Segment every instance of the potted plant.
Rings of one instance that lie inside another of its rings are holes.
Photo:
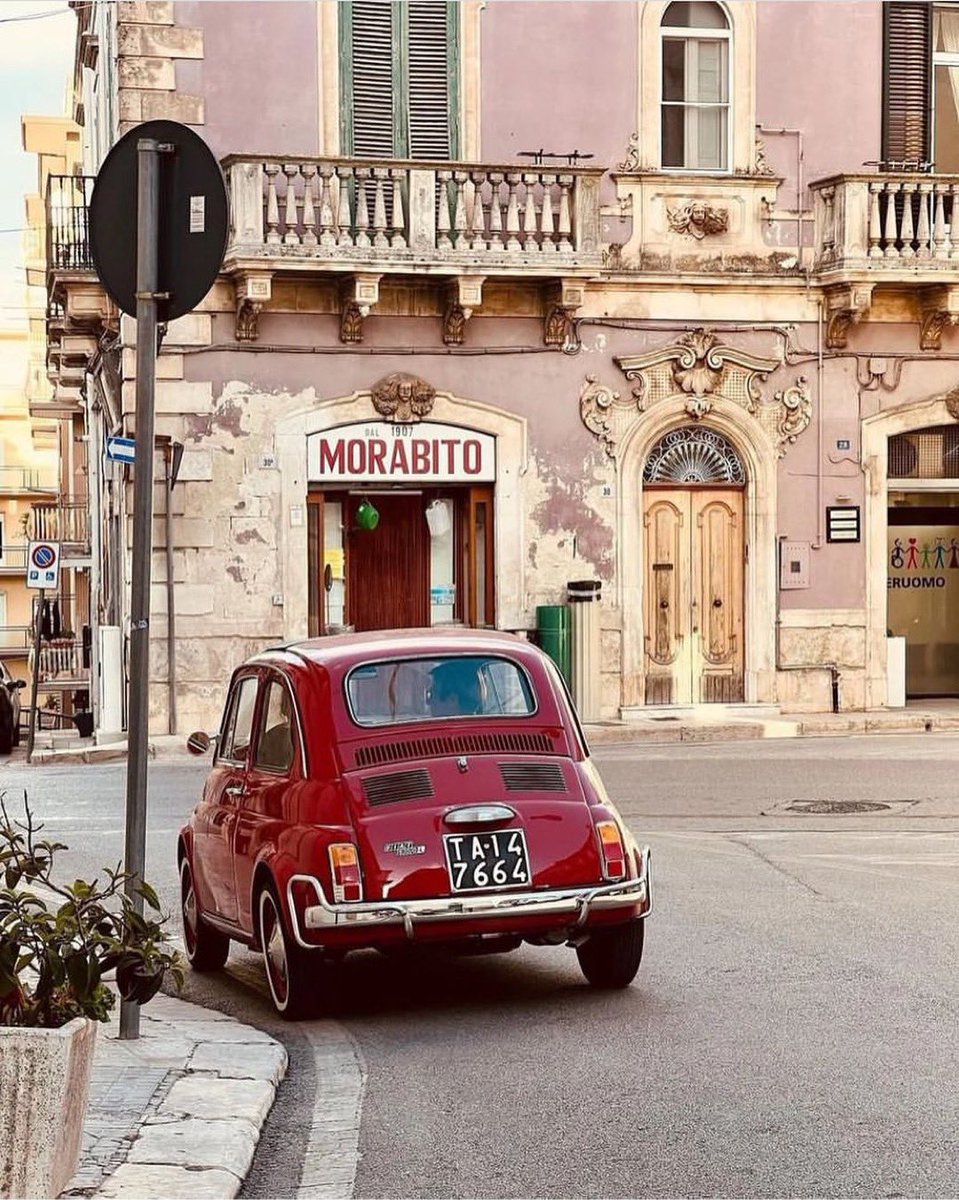
[[[154,889],[142,882],[135,887],[149,915],[141,915],[125,889],[130,877],[119,869],[105,869],[101,878],[64,885],[55,866],[56,855],[67,846],[41,838],[25,798],[23,820],[13,820],[4,795],[0,794],[0,1115],[0,1196],[58,1196],[77,1169],[97,1024],[109,1018],[116,996],[103,977],[112,970],[120,996],[144,1004],[154,996],[168,975],[180,985],[183,971],[171,943]]]

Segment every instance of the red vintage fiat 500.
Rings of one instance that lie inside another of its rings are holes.
[[[574,946],[587,981],[598,987],[625,987],[639,970],[650,903],[649,849],[638,847],[605,793],[558,671],[548,657],[523,639],[496,633],[421,630],[332,637],[277,647],[252,659],[234,672],[205,792],[178,841],[185,943],[195,970],[217,970],[226,962],[231,938],[261,950],[275,1006],[286,1017],[302,1016],[323,999],[329,964],[353,949],[431,942],[474,952],[509,950],[526,943]],[[211,739],[198,733],[190,748],[203,753]]]

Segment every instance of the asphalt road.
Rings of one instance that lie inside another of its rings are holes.
[[[634,831],[652,844],[655,897],[643,967],[633,988],[606,996],[587,989],[569,950],[526,948],[503,957],[404,964],[365,954],[346,963],[336,1020],[284,1028],[271,1014],[258,961],[239,949],[222,978],[189,981],[189,995],[282,1034],[291,1052],[291,1072],[265,1131],[244,1195],[294,1195],[315,1100],[337,1084],[318,1071],[315,1047],[323,1037],[353,1045],[366,1075],[356,1196],[955,1196],[959,1174],[959,1016],[957,892],[959,856],[958,737],[928,736],[608,749],[596,755],[608,786]],[[32,802],[51,834],[71,844],[66,873],[82,874],[122,853],[123,767],[26,768],[0,767],[0,789],[29,786]],[[176,904],[174,835],[202,780],[203,763],[152,765],[148,873],[167,903]],[[890,805],[860,816],[794,811],[805,804],[853,800]]]

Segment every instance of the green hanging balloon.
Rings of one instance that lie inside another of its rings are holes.
[[[364,499],[359,506],[356,513],[356,518],[359,528],[368,531],[375,530],[379,522],[380,515],[377,509],[368,501]]]

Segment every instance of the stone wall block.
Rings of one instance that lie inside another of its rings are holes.
[[[781,659],[784,666],[806,666],[814,664],[836,663],[840,667],[852,667],[863,668],[865,664],[866,638],[864,629],[846,626],[824,629],[781,628]]]
[[[213,477],[213,456],[209,451],[193,450],[184,450],[181,461],[177,482],[212,481]]]
[[[158,380],[156,390],[156,413],[208,413],[212,407],[212,384],[204,382],[168,381]]]
[[[618,679],[621,661],[621,639],[618,631],[601,629],[600,639],[601,669],[602,673],[615,673]]]
[[[183,583],[176,588],[175,599],[177,616],[201,616],[213,613],[216,589],[214,584]],[[167,595],[165,585],[153,583],[151,587],[151,614],[155,616],[158,614],[165,615],[167,610]]]
[[[175,68],[173,60],[151,57],[121,57],[118,61],[118,81],[120,87],[130,87],[144,89],[165,89],[171,91],[175,89]]]
[[[129,23],[160,25],[172,25],[174,21],[174,5],[173,0],[120,0],[118,7],[118,21],[121,25]]]
[[[129,121],[139,123],[142,119],[142,95],[140,91],[122,87],[119,91],[119,116],[121,121]]]
[[[172,25],[121,24],[118,30],[118,49],[121,56],[144,56],[166,58],[203,59],[203,30],[192,28],[183,28]]]
[[[275,526],[269,519],[230,516],[230,544],[241,554],[261,548],[274,547],[276,543]]]
[[[168,347],[181,346],[210,345],[212,341],[212,316],[206,313],[191,312],[169,323],[165,343]]]
[[[173,120],[190,125],[203,125],[205,120],[205,105],[202,97],[173,92],[156,91],[142,93],[142,120]]]

